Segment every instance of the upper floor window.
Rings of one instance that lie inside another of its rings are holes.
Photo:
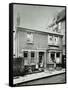
[[[33,34],[30,32],[28,32],[27,35],[27,43],[33,43]]]
[[[48,44],[51,45],[58,45],[59,43],[59,37],[57,36],[52,35],[48,35]]]
[[[48,43],[51,44],[52,44],[53,40],[53,36],[52,35],[48,35]]]
[[[56,35],[54,38],[54,45],[58,45],[59,39],[58,35],[57,37]]]

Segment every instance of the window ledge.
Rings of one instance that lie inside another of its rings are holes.
[[[48,46],[60,47],[58,46],[60,45],[54,45],[50,44]]]

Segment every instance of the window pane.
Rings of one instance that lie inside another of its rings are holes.
[[[27,32],[27,43],[33,43],[33,34],[29,32],[28,34]]]
[[[31,52],[31,63],[34,63],[34,59],[35,53],[33,52]]]
[[[60,52],[57,52],[56,55],[56,57],[60,57]]]
[[[34,57],[34,52],[31,52],[31,57]]]
[[[54,63],[55,61],[55,53],[53,52],[51,52],[51,59]]]
[[[26,51],[24,51],[24,57],[28,57],[28,52]]]
[[[51,59],[55,59],[55,53],[52,52],[51,55]]]
[[[55,36],[54,39],[54,45],[58,45],[59,40],[58,36]]]

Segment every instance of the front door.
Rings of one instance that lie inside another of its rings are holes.
[[[39,52],[39,68],[43,68],[44,64],[43,66],[44,56],[44,52]]]
[[[51,53],[50,57],[53,63],[55,62],[55,52],[51,52]]]

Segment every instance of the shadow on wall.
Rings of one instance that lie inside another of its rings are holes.
[[[24,76],[24,75],[32,73],[31,71],[31,67],[29,65],[25,66],[24,63],[24,58],[22,57],[17,57],[19,58],[14,58],[13,61],[13,77],[20,76]]]
[[[16,58],[14,58],[13,61],[13,77],[16,76],[24,75],[24,58],[20,57]]]

